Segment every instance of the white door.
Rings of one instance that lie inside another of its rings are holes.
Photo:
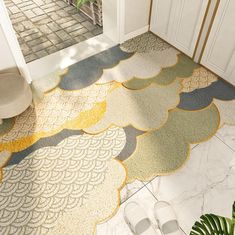
[[[18,69],[21,74],[30,84],[32,80],[30,73],[27,65],[24,58],[20,47],[14,30],[9,17],[4,1],[0,1],[0,28],[2,36],[5,40],[8,45],[8,48],[4,48],[6,51],[9,47],[10,52],[14,59],[14,61]],[[1,57],[5,56],[0,54]],[[1,45],[3,45],[3,42],[1,42]]]
[[[159,36],[163,39],[171,43],[171,38],[170,36],[172,28],[171,28],[173,24],[172,19],[173,21],[174,9],[175,5],[173,0],[153,0],[152,7],[151,19],[150,26],[150,30],[154,33]]]
[[[229,81],[235,85],[235,0],[220,0],[220,4],[212,27],[211,32],[206,45],[205,51],[204,51],[201,63],[216,73],[220,76]]]
[[[192,57],[194,52],[199,34],[205,14],[208,3],[208,0],[153,0],[152,14],[150,28],[151,31],[191,57]]]

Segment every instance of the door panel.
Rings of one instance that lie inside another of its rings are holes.
[[[204,0],[181,0],[181,4],[178,4],[178,11],[175,20],[174,19],[175,25],[175,33],[173,37],[173,40],[178,48],[187,54],[191,56],[193,55],[194,50],[197,40],[202,23],[205,12],[207,5],[208,2]]]
[[[235,1],[229,0],[221,0],[212,28],[210,35],[207,42],[205,50],[203,54],[202,60],[202,64],[204,65],[219,75],[235,84],[235,78],[231,75],[234,73],[235,63],[235,13],[234,15],[235,9]]]
[[[150,28],[150,30],[161,37],[166,40],[168,39],[169,28],[172,8],[173,4],[173,1],[171,0],[155,0],[153,1],[152,14]]]
[[[190,56],[192,56],[194,51],[199,34],[202,24],[203,19],[207,8],[208,0],[154,0],[153,3],[151,25],[151,31],[170,43],[174,46],[178,48],[185,53]]]

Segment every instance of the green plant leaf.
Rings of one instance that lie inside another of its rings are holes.
[[[232,218],[235,219],[235,203],[234,201],[233,207]]]
[[[203,215],[200,217],[200,221],[195,222],[190,233],[190,235],[234,235],[235,221],[235,203],[234,201],[233,208],[232,219],[227,218],[219,216],[213,214],[209,214]]]
[[[79,8],[84,4],[88,2],[95,1],[93,0],[76,0],[76,4],[77,8]]]

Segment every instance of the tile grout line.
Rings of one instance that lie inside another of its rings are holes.
[[[200,145],[201,144],[197,144],[190,149],[192,150],[196,148],[196,147]]]
[[[128,200],[137,193],[145,187],[145,185],[142,181],[141,183],[144,184],[135,192],[129,197],[128,196],[125,200],[120,202],[120,206]],[[126,183],[125,187],[127,185]],[[125,188],[126,187],[122,188],[125,189]]]
[[[154,194],[152,191],[153,190],[150,190],[147,186],[150,182],[146,185],[145,186],[147,189],[156,200],[159,201],[159,200]]]
[[[231,147],[218,136],[217,135],[216,133],[215,137],[219,140],[231,150],[235,153],[235,150]]]

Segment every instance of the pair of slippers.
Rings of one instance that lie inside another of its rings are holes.
[[[127,204],[124,210],[124,218],[131,230],[135,235],[182,235],[176,216],[176,215],[173,209],[169,203],[162,201],[160,201],[155,204],[154,209],[154,216],[157,223],[157,228],[159,229],[155,229],[152,222],[151,221],[148,217],[145,211],[139,204],[135,202],[131,202]]]

